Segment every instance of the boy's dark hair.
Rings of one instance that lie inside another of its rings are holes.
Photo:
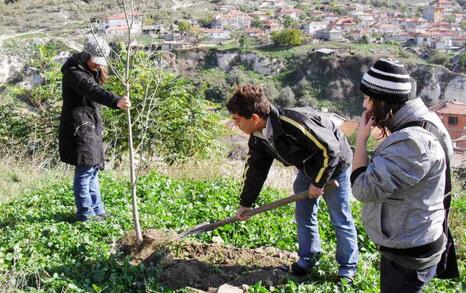
[[[238,85],[233,95],[227,102],[226,106],[228,110],[231,114],[237,114],[248,119],[252,118],[252,114],[256,114],[262,118],[267,118],[270,112],[271,105],[266,96],[262,87],[258,85],[248,84],[244,85]]]

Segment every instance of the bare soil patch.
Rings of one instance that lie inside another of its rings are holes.
[[[213,292],[220,286],[226,283],[235,286],[252,285],[260,281],[266,286],[276,286],[286,282],[287,275],[283,268],[295,261],[295,253],[284,251],[271,247],[252,249],[244,249],[218,244],[212,244],[193,242],[186,240],[174,241],[176,233],[159,230],[147,230],[144,234],[144,241],[138,245],[133,232],[130,232],[121,239],[119,243],[120,250],[125,254],[131,256],[133,265],[141,264],[161,267],[159,279],[162,286],[176,290],[187,287]]]

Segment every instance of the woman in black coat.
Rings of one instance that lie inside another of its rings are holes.
[[[106,64],[106,58],[109,54],[110,50],[104,40],[98,37],[91,36],[86,42],[84,51],[73,55],[66,61],[61,70],[63,75],[62,82],[62,91],[63,105],[60,119],[59,136],[59,149],[61,161],[75,166],[75,173],[73,186],[78,220],[83,221],[94,219],[98,220],[107,217],[102,203],[99,188],[98,173],[104,166],[104,149],[102,137],[103,129],[102,121],[99,109],[101,104],[112,108],[125,110],[130,108],[130,100],[126,97],[120,97],[106,90],[102,86],[107,77]]]

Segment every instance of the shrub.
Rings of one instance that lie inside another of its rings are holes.
[[[280,92],[279,96],[278,97],[275,101],[279,106],[283,107],[287,107],[294,106],[295,104],[295,95],[293,91],[290,87],[284,87]]]
[[[446,53],[438,51],[436,51],[431,57],[430,55],[429,61],[432,63],[445,66],[445,67],[449,67],[451,65],[451,61],[449,55]]]
[[[466,72],[466,53],[462,53],[459,57],[459,62],[460,68],[462,72]]]
[[[303,42],[303,36],[300,30],[296,29],[284,29],[284,30],[277,32],[273,32],[272,35],[272,39],[275,45],[284,46],[298,46],[302,44]]]

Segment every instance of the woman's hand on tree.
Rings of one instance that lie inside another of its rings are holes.
[[[122,97],[124,98],[119,99],[117,103],[117,107],[123,110],[126,110],[130,108],[131,107],[131,103],[128,97],[126,96]]]

